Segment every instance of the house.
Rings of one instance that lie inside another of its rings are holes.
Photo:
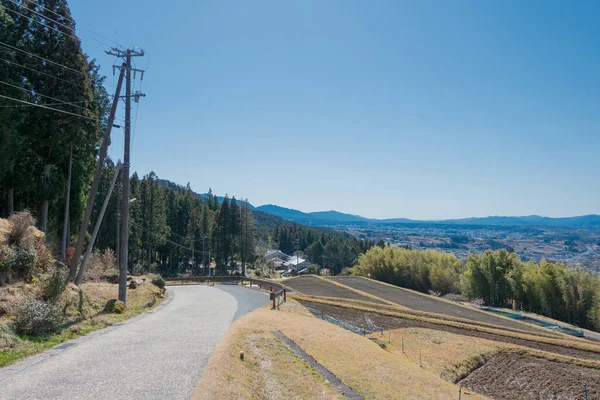
[[[271,250],[266,253],[266,258],[269,263],[272,264],[273,269],[278,270],[286,270],[285,264],[291,257],[279,250]]]
[[[289,260],[290,256],[286,254],[279,250],[271,250],[266,253],[266,259],[270,261],[271,260],[276,259],[283,260],[284,262]]]
[[[314,264],[307,259],[306,259],[299,257],[291,257],[288,261],[283,264],[286,269],[290,270],[294,273],[302,273],[310,266]]]

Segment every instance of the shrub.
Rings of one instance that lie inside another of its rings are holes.
[[[15,327],[17,332],[36,336],[46,334],[55,331],[62,321],[60,309],[56,304],[35,299],[29,298],[24,301],[18,309],[15,315],[14,320]]]
[[[37,259],[37,253],[35,249],[31,247],[18,249],[14,262],[14,269],[26,272],[30,272],[34,267],[36,263]]]
[[[66,268],[59,265],[57,265],[49,270],[47,274],[43,276],[41,283],[41,287],[42,297],[46,300],[50,300],[54,301],[58,299],[63,292],[67,285],[69,280],[69,272]]]
[[[164,290],[166,283],[165,281],[160,274],[156,274],[152,279],[152,284],[153,284],[158,287],[162,290]]]
[[[9,237],[10,242],[21,246],[27,238],[31,232],[30,227],[35,227],[35,220],[27,210],[22,212],[17,212],[8,218],[9,221],[12,225],[11,231]]]
[[[4,350],[14,348],[18,344],[19,340],[10,324],[0,323],[0,350]]]
[[[15,261],[18,248],[15,246],[0,246],[0,274],[6,271],[11,270],[14,266]]]

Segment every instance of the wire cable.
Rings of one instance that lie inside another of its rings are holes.
[[[28,8],[28,7],[13,0],[9,0],[9,1],[18,6],[39,16],[45,20],[48,21],[52,22],[67,29],[70,29],[74,34],[74,28],[66,25],[47,17],[42,14],[41,14],[34,10]],[[74,23],[75,22],[71,20],[71,22],[73,22]]]
[[[67,83],[84,88],[86,88],[86,86],[82,84],[77,83],[64,79],[60,78],[48,73],[40,71],[34,68],[28,67],[11,61],[1,58],[0,59],[0,60],[29,70],[55,79],[63,82]]]
[[[21,16],[30,20],[47,28],[55,31],[64,35],[72,38],[78,41],[80,41],[81,40],[74,35],[70,34],[69,34],[58,29],[47,25],[41,22],[36,20],[32,17],[27,16],[14,10],[10,9],[7,8],[7,10]]]
[[[0,41],[0,45],[4,46],[11,49],[21,52],[32,57],[38,58],[39,59],[45,62],[53,64],[58,66],[75,73],[79,74],[83,76],[87,76],[88,75],[82,72],[66,66],[57,62],[47,59],[44,57],[26,51],[10,45],[6,43]]]
[[[34,91],[15,85],[5,82],[0,80],[0,84],[2,84],[21,90],[32,94],[38,96],[45,98],[46,98],[59,102],[64,103],[68,103],[68,102],[49,96],[44,95]],[[80,108],[84,110],[87,110],[87,108],[79,106],[73,105],[74,106]],[[84,101],[87,103],[93,103],[96,101],[92,100],[90,101]]]
[[[51,103],[45,103],[42,105],[47,106],[68,105],[72,105],[82,103],[88,103],[88,101],[80,101],[78,102],[71,102]],[[0,106],[0,108],[15,108],[28,107],[37,106],[38,104],[33,105],[29,105],[23,104],[25,105]]]
[[[15,99],[7,96],[1,95],[0,94],[0,98],[2,98],[22,103],[42,108],[62,113],[70,115],[97,122],[101,122],[98,119],[81,115],[79,114],[73,113],[66,111],[49,107],[42,105],[33,103],[18,99]]]
[[[166,238],[164,240],[169,243],[184,249],[195,252],[195,253],[202,254],[203,252],[201,251],[186,247],[185,246],[178,243],[172,241]],[[156,236],[160,236],[160,235],[145,228],[135,223],[130,221],[130,224],[148,233],[152,234]],[[171,232],[172,235],[179,236],[172,233]]]
[[[35,5],[36,6],[41,8],[47,11],[52,13],[57,16],[65,19],[70,22],[75,24],[75,21],[71,18],[69,18],[60,14],[55,11],[52,10],[37,3],[32,0],[30,0],[30,3],[34,3]],[[121,47],[125,47],[123,45],[119,43],[88,28],[79,26],[81,28],[100,37],[113,43]],[[108,47],[110,47],[111,46],[107,44],[96,39],[93,39],[104,45]]]

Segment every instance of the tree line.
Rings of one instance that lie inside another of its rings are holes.
[[[130,187],[130,234],[128,256],[128,267],[130,271],[139,273],[159,271],[167,275],[175,275],[183,273],[207,274],[209,265],[214,264],[213,274],[226,274],[236,268],[239,261],[243,274],[248,263],[252,263],[255,258],[255,246],[256,236],[254,219],[247,200],[238,201],[235,197],[226,197],[220,202],[210,189],[205,198],[194,192],[189,185],[183,186],[160,180],[153,171],[140,178],[136,172],[131,176]],[[100,251],[108,248],[117,250],[117,222],[121,197],[116,189],[112,194],[102,227],[95,245]],[[108,158],[103,174],[102,183],[92,216],[93,221],[99,212],[101,201],[108,191],[108,183],[115,172],[115,164]]]
[[[62,0],[41,0],[27,3],[27,8],[8,1],[0,3],[0,128],[0,215],[10,215],[16,210],[29,209],[39,222],[40,229],[47,234],[63,231],[67,173],[72,153],[73,176],[71,186],[71,203],[69,209],[67,230],[75,229],[82,215],[101,135],[106,126],[109,98],[103,85],[105,79],[99,72],[99,66],[82,51],[81,44],[75,33],[75,25],[66,2]],[[41,107],[49,107],[59,111],[50,110]]]
[[[367,276],[385,282],[420,291],[439,294],[458,293],[469,299],[479,299],[486,305],[504,307],[533,312],[583,327],[600,331],[600,277],[585,268],[543,260],[538,263],[521,261],[515,253],[503,249],[470,255],[465,263],[452,254],[432,250],[424,251],[416,251],[404,248],[395,248],[388,246],[376,246],[359,256],[357,266],[351,270],[353,274]]]

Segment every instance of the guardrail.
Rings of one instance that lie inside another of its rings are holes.
[[[248,282],[252,284],[258,285],[260,290],[268,290],[270,293],[270,299],[273,303],[272,309],[276,309],[277,305],[277,300],[282,298],[285,303],[287,300],[287,291],[285,287],[278,283],[270,281],[240,276],[191,276],[187,277],[175,277],[165,278],[167,284],[171,284],[177,282],[184,284],[187,282],[199,282],[197,283],[205,282],[212,286],[217,282],[234,282],[237,284],[243,284],[244,282]]]

